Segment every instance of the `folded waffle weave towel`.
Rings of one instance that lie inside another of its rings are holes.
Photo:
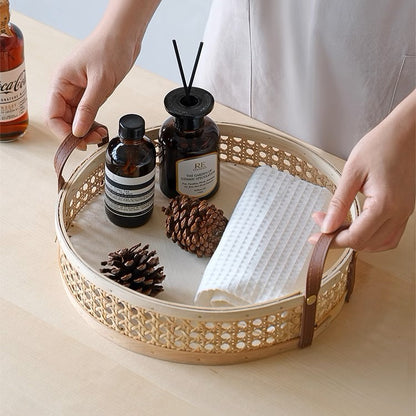
[[[303,290],[305,286],[307,265],[312,251],[312,245],[307,241],[309,236],[319,230],[311,218],[312,212],[324,210],[327,206],[332,195],[327,189],[310,183],[287,173],[268,166],[263,166],[256,169],[250,178],[234,210],[218,247],[207,265],[195,297],[195,304],[209,307],[240,306],[268,301]]]

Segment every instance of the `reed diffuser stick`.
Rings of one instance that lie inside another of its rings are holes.
[[[179,69],[183,85],[185,92],[185,100],[188,105],[192,105],[189,98],[192,86],[197,68],[203,45],[203,42],[200,42],[197,54],[195,59],[193,68],[190,80],[189,85],[187,85],[182,64],[176,40],[172,40]]]
[[[200,42],[200,43],[197,54],[194,64],[192,73],[188,87],[188,90],[186,95],[189,96],[192,86],[194,79],[194,78],[199,61],[203,45],[203,42]]]
[[[172,41],[174,48],[177,61],[179,68],[182,81],[185,91],[187,91],[187,86],[183,69],[177,45],[176,40],[172,40]]]

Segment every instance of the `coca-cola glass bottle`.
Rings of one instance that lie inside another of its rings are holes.
[[[24,44],[23,35],[21,31],[17,26],[10,22],[9,0],[0,0],[0,142],[12,141],[23,134],[26,130],[28,123],[27,92],[26,87],[26,77],[24,55]]]

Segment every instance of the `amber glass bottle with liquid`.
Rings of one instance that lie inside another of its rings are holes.
[[[206,116],[212,111],[214,104],[214,98],[209,92],[200,88],[192,87],[188,96],[184,88],[177,88],[166,95],[164,102],[166,110],[171,116],[162,125],[159,133],[160,155],[159,181],[161,190],[166,196],[171,198],[177,195],[181,194],[204,199],[212,196],[218,191],[220,180],[219,157],[219,130],[214,121]]]
[[[145,135],[145,122],[141,116],[134,114],[129,114],[122,117],[119,122],[119,135],[111,140],[107,149],[105,167],[105,210],[110,221],[119,226],[126,227],[136,227],[144,224],[149,220],[153,210],[156,158],[155,146]]]
[[[20,29],[10,21],[9,0],[0,0],[0,142],[12,141],[23,134],[26,130],[28,123],[27,94],[26,85],[26,76],[24,56],[24,42],[23,35]]]

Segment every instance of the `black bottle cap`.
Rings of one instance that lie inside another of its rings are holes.
[[[119,137],[123,139],[131,140],[144,138],[145,130],[145,123],[144,119],[140,116],[135,114],[128,114],[120,118],[119,123]]]
[[[168,113],[175,117],[179,128],[182,130],[195,130],[199,128],[203,125],[203,118],[212,111],[214,104],[214,98],[209,92],[203,89],[195,87],[192,87],[188,97],[184,88],[180,87],[171,91],[165,96],[164,103],[166,109]]]

